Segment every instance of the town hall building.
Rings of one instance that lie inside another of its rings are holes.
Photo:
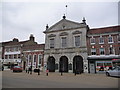
[[[52,26],[50,28],[47,24],[46,29],[44,32],[46,34],[45,41],[44,61],[44,65],[49,71],[50,72],[74,72],[76,71],[78,73],[88,72],[88,63],[87,56],[88,58],[87,51],[87,47],[86,38],[87,30],[89,30],[89,28],[86,22],[85,18],[83,18],[82,23],[74,22],[66,19],[66,16],[64,15],[62,20],[61,20]]]

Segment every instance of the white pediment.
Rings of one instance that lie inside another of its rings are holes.
[[[45,32],[55,31],[62,30],[70,29],[83,27],[86,26],[85,24],[81,23],[74,22],[66,19],[63,19],[61,20],[46,30]]]

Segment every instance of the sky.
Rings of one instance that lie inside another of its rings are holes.
[[[66,14],[66,19],[81,23],[84,16],[86,18],[86,22],[89,26],[91,28],[96,28],[112,26],[118,25],[118,0],[109,0],[105,2],[105,0],[100,2],[97,0],[89,1],[88,3],[88,0],[84,0],[84,2],[80,0],[69,0],[71,1],[65,0],[58,0],[50,2],[50,0],[48,0],[42,1],[44,0],[36,1],[36,0],[29,2],[26,0],[17,1],[13,0],[10,2],[7,0],[0,2],[0,42],[3,42],[12,40],[14,38],[18,38],[20,42],[21,41],[28,40],[31,33],[32,34],[35,36],[35,41],[39,43],[40,44],[45,43],[45,34],[42,32],[46,30],[45,29],[47,24],[49,25],[49,27],[53,25],[62,19],[63,15]],[[67,8],[65,7],[67,4]]]

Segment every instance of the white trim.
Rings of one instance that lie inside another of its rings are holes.
[[[108,43],[111,44],[109,43],[114,43],[113,36],[109,35],[108,38]],[[112,39],[112,42],[109,42],[109,37],[113,38]]]
[[[43,64],[42,63],[42,58],[43,58],[42,54],[38,54],[38,61],[37,65],[39,65]],[[40,61],[39,56],[40,55],[41,56],[41,60],[40,64],[39,63],[39,59]]]
[[[91,44],[91,39],[94,39],[95,41],[95,38],[90,38],[90,45],[94,45],[95,43],[96,42],[92,43]]]
[[[45,50],[29,50],[27,51],[23,51],[26,52],[36,52],[41,51],[41,52]]]
[[[99,39],[99,44],[103,44],[104,44],[104,37],[100,36]],[[102,38],[103,40],[103,42],[102,43],[100,42],[100,38]]]

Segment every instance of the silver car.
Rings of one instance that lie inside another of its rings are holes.
[[[106,71],[106,75],[109,76],[115,76],[120,77],[120,67],[116,67],[111,70]]]

